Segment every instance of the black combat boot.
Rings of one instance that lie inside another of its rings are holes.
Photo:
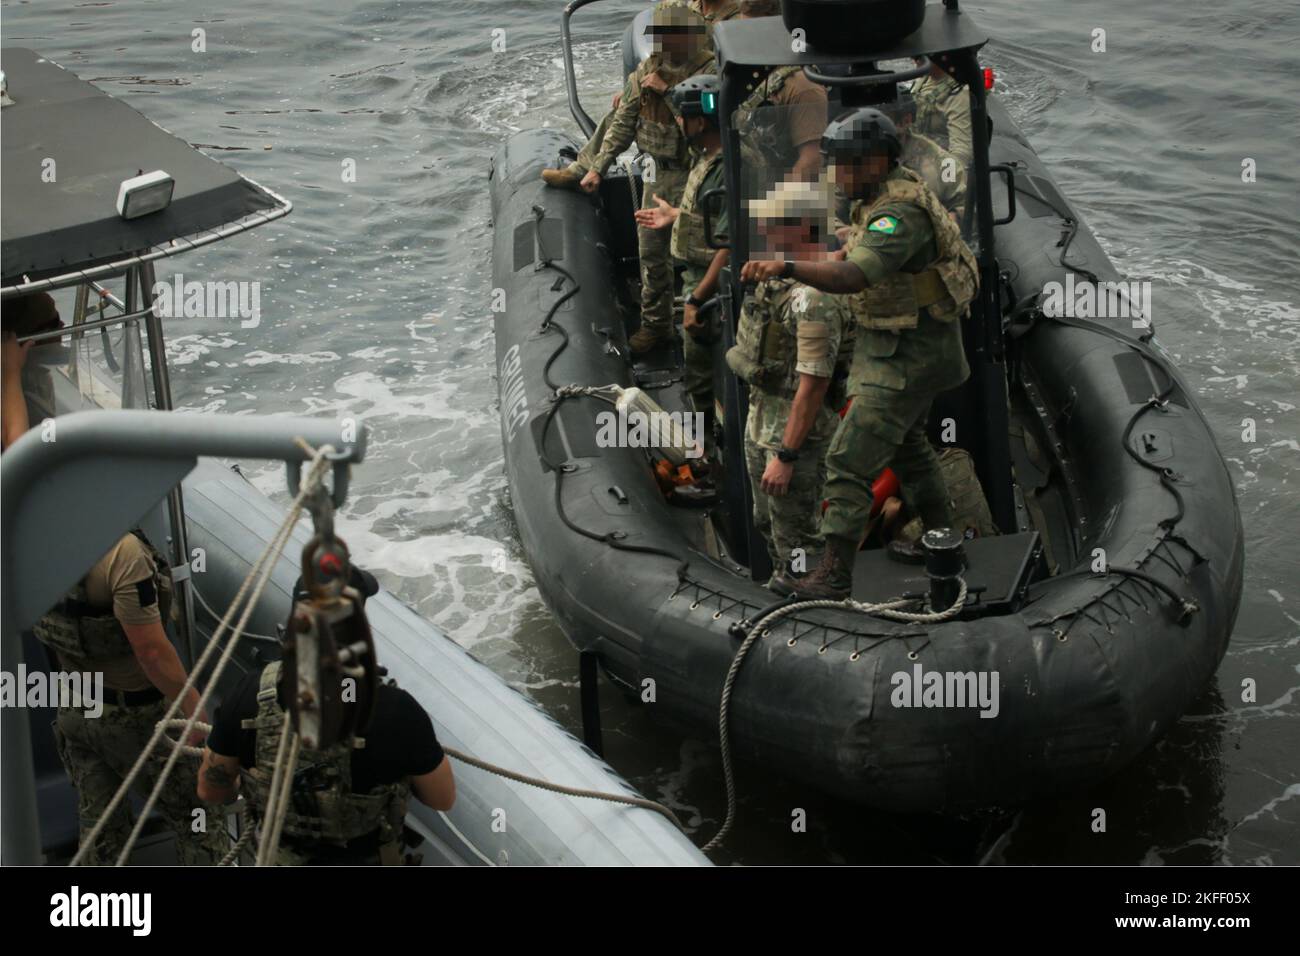
[[[919,540],[906,541],[901,539],[894,539],[889,542],[887,549],[887,555],[890,559],[904,564],[923,565],[926,561],[926,552]]]
[[[850,596],[852,584],[852,573],[857,552],[857,541],[833,536],[826,536],[826,549],[823,554],[821,564],[809,574],[793,582],[796,595],[803,600],[840,600]]]

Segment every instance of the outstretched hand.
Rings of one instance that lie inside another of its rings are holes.
[[[756,260],[750,260],[743,265],[741,271],[741,278],[743,282],[757,282],[779,277],[786,266],[784,261]]]
[[[656,203],[656,207],[639,209],[634,214],[637,225],[643,227],[657,230],[671,227],[678,217],[678,210],[655,193],[653,197]]]

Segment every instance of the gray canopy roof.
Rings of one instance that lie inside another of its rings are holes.
[[[292,208],[288,202],[201,153],[134,110],[32,50],[6,46],[0,54],[12,104],[0,109],[3,132],[3,173],[0,256],[5,288],[134,258],[160,258],[282,216]],[[167,209],[129,221],[119,217],[115,204],[120,183],[138,174],[162,169],[176,180],[172,202]],[[54,182],[43,181],[48,158],[54,160]]]

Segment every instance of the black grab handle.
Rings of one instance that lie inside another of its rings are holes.
[[[996,164],[989,167],[989,173],[1004,173],[1008,189],[1009,213],[1005,218],[993,219],[993,225],[1005,225],[1015,219],[1017,209],[1016,202],[1016,188],[1014,168],[1008,164]]]
[[[922,57],[924,62],[915,68],[894,73],[858,75],[840,75],[824,74],[809,66],[804,66],[804,73],[809,80],[824,86],[856,86],[879,85],[888,83],[893,84],[921,77],[929,73],[931,65],[928,57]]]
[[[710,249],[732,249],[731,242],[719,244],[714,242],[713,237],[714,233],[711,213],[710,212],[709,199],[716,195],[723,196],[725,201],[726,191],[725,187],[717,187],[703,193],[698,199],[704,222],[705,241]]]

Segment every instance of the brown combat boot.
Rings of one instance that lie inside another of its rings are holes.
[[[572,164],[564,169],[543,169],[542,178],[546,185],[556,188],[577,189],[584,174],[581,169]]]
[[[672,334],[669,330],[650,327],[643,324],[628,340],[628,345],[631,353],[635,355],[645,353],[661,345],[672,341]]]
[[[795,593],[798,588],[799,578],[786,568],[773,573],[765,586],[779,596],[786,597]]]
[[[800,600],[841,600],[850,596],[852,584],[852,572],[856,558],[858,541],[832,536],[827,536],[821,563],[816,569],[807,575],[794,581],[794,591]]]

